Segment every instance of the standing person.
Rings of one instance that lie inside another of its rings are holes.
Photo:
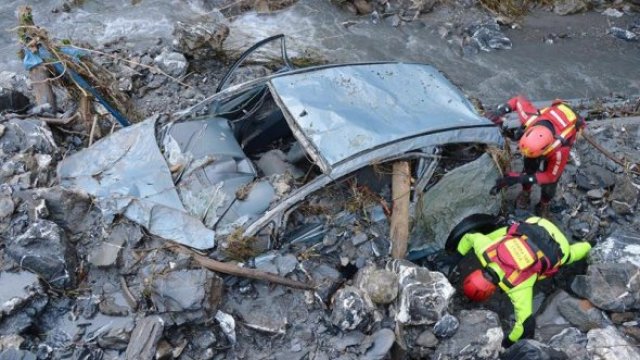
[[[502,125],[502,116],[515,110],[521,122],[521,127],[513,133],[514,140],[519,140],[519,148],[524,160],[524,168],[522,172],[510,172],[498,180],[492,192],[517,184],[522,184],[522,190],[516,199],[516,207],[521,208],[527,208],[530,204],[530,195],[533,184],[539,184],[541,188],[541,196],[540,201],[536,206],[536,213],[541,216],[549,217],[549,204],[556,192],[557,184],[570,156],[570,150],[576,139],[577,132],[584,126],[584,120],[577,115],[567,104],[560,100],[556,100],[548,107],[539,110],[523,96],[516,96],[504,104],[499,105],[494,113],[488,114],[488,118],[498,125]]]
[[[454,228],[446,242],[445,248],[449,254],[446,261],[450,272],[466,254],[473,250],[482,268],[472,272],[463,280],[463,292],[472,301],[485,301],[494,293],[497,287],[503,290],[509,298],[514,308],[515,322],[512,329],[502,343],[505,348],[522,338],[533,338],[535,327],[535,319],[533,315],[533,298],[534,284],[539,280],[551,277],[563,266],[585,258],[592,246],[587,241],[570,244],[559,228],[548,220],[538,217],[531,217],[521,222],[512,221],[508,223],[496,221],[494,216],[483,214],[475,214],[465,219]]]

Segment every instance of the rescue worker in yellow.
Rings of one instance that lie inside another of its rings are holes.
[[[522,338],[532,338],[535,327],[535,320],[533,316],[533,288],[536,281],[553,276],[561,266],[572,263],[585,258],[591,248],[589,242],[578,242],[571,244],[558,227],[548,220],[534,216],[522,221],[496,222],[496,217],[484,214],[475,214],[467,218],[455,227],[447,240],[445,248],[451,254],[448,262],[451,270],[466,255],[472,250],[483,267],[470,273],[463,281],[463,292],[471,301],[485,301],[493,294],[497,287],[501,288],[509,297],[514,308],[515,322],[514,327],[502,343],[505,348]]]

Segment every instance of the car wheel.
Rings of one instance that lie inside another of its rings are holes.
[[[474,232],[487,233],[496,229],[499,224],[499,217],[494,215],[480,213],[476,213],[466,217],[453,228],[449,235],[445,244],[445,250],[451,252],[455,251],[460,240],[466,233]]]

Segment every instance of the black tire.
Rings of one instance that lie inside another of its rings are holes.
[[[487,214],[477,213],[478,214],[473,214],[465,218],[456,225],[450,233],[445,244],[445,250],[449,252],[455,252],[461,238],[467,233],[475,232],[488,233],[494,230],[498,227],[499,217]]]

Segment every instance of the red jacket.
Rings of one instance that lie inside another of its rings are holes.
[[[568,161],[571,147],[575,141],[576,137],[576,125],[578,122],[578,116],[565,104],[561,101],[555,100],[550,107],[539,110],[529,101],[524,96],[517,96],[507,101],[510,108],[517,112],[523,127],[527,128],[537,124],[541,121],[547,121],[553,125],[556,140],[545,152],[544,157],[546,161],[545,169],[535,174],[537,183],[542,185],[547,184],[554,183],[558,181]]]

